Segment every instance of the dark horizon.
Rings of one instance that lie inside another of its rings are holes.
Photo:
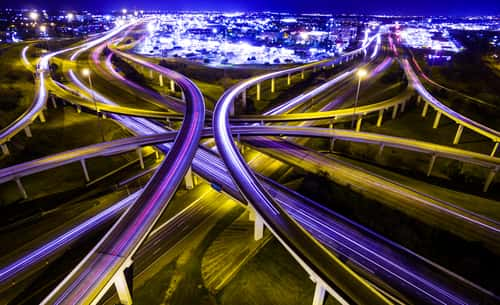
[[[5,8],[63,10],[115,11],[125,8],[133,10],[188,11],[213,11],[236,12],[262,12],[267,11],[289,13],[314,13],[384,15],[417,16],[467,16],[500,15],[500,5],[497,1],[481,0],[471,3],[446,0],[439,2],[424,0],[409,4],[394,0],[368,3],[361,0],[354,0],[347,2],[334,4],[326,0],[317,0],[314,6],[309,6],[305,1],[288,1],[276,0],[272,1],[256,0],[250,2],[238,0],[227,2],[209,3],[205,1],[195,0],[187,2],[165,4],[154,1],[124,1],[107,4],[98,1],[92,0],[81,3],[63,4],[59,1],[52,0],[44,1],[35,0],[10,6],[1,6]]]

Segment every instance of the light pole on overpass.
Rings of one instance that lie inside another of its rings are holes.
[[[92,98],[94,105],[98,121],[98,127],[100,131],[102,140],[102,142],[105,142],[104,136],[101,124],[99,113],[99,109],[98,109],[96,100],[93,88],[93,84],[92,82],[90,69],[86,68],[85,67],[82,71],[82,75],[88,78],[89,85],[91,93]]]
[[[359,97],[360,87],[362,79],[367,75],[367,71],[364,69],[359,69],[357,72],[358,80],[357,89],[356,93],[354,106],[353,111],[351,126],[351,129],[355,128],[354,127],[355,115],[358,101]]]

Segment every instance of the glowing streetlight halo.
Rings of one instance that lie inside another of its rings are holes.
[[[33,21],[37,21],[39,17],[39,14],[35,11],[33,11],[29,13],[29,18],[33,20]]]
[[[364,78],[368,73],[365,69],[359,69],[357,72],[357,76],[360,78]]]
[[[91,75],[89,74],[91,74],[89,69],[87,68],[83,68],[81,72],[83,76],[87,77]]]

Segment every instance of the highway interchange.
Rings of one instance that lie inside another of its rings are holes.
[[[258,141],[271,141],[265,154],[283,160],[293,163],[306,162],[305,167],[318,166],[333,168],[329,160],[318,161],[313,152],[307,156],[298,156],[299,150],[287,156],[296,144],[289,143],[295,138],[323,138],[373,144],[432,155],[429,173],[437,156],[474,164],[491,170],[482,189],[486,192],[499,168],[500,160],[495,155],[499,140],[498,132],[480,124],[446,107],[424,89],[406,59],[400,61],[410,81],[409,88],[393,98],[354,108],[335,109],[335,103],[327,103],[321,109],[310,112],[292,113],[312,98],[343,87],[363,65],[381,74],[391,60],[374,61],[381,43],[380,34],[375,35],[360,48],[339,58],[264,74],[241,82],[230,88],[222,95],[213,112],[205,109],[202,92],[185,76],[111,46],[116,37],[137,24],[128,24],[94,39],[44,56],[37,67],[37,89],[35,101],[27,112],[0,133],[3,153],[8,154],[8,141],[19,132],[27,129],[37,116],[44,120],[43,111],[48,101],[48,91],[76,106],[101,113],[116,121],[137,136],[89,146],[0,169],[0,184],[14,180],[25,198],[29,192],[22,184],[21,177],[73,162],[81,162],[85,173],[85,160],[98,156],[108,156],[152,145],[167,155],[144,188],[36,250],[26,254],[0,270],[0,277],[4,284],[21,280],[29,271],[89,232],[118,217],[110,230],[75,269],[44,299],[43,304],[95,304],[115,285],[121,302],[127,304],[133,302],[127,288],[126,269],[141,258],[141,247],[148,248],[148,236],[183,179],[192,187],[192,172],[221,189],[224,193],[245,204],[256,213],[256,237],[264,227],[268,228],[305,270],[316,285],[313,304],[321,304],[326,291],[342,304],[386,304],[412,302],[443,304],[496,303],[499,297],[484,289],[360,226],[261,175],[239,151],[247,145],[254,147]],[[491,139],[494,147],[489,155],[422,141],[360,131],[363,117],[377,115],[377,127],[382,123],[384,112],[391,111],[392,120],[409,101],[414,90],[423,98],[424,110],[429,105],[452,119],[458,124],[457,135],[465,127]],[[260,115],[232,116],[232,104],[252,87],[256,86],[260,96],[261,83],[271,80],[271,90],[275,90],[275,79],[313,70],[317,71],[354,60],[366,56],[368,63],[359,63],[321,85]],[[51,79],[48,69],[50,57],[68,53],[69,60],[76,61],[82,54],[90,56],[89,62],[96,73],[119,79],[128,89],[166,106],[162,112],[121,106],[103,93],[95,91],[71,68],[65,71],[72,84],[64,85]],[[394,193],[418,202],[438,217],[445,215],[447,221],[479,240],[496,247],[500,238],[498,222],[420,193],[396,186],[382,179],[371,183],[385,186],[387,194]],[[125,78],[114,69],[110,59],[115,55],[134,65],[141,66],[164,79],[173,80],[182,93],[182,98],[164,97]],[[297,122],[336,124],[354,117],[357,123],[354,130],[299,126]],[[179,131],[168,131],[153,120],[183,120]],[[162,237],[173,244],[184,236],[167,225]],[[345,165],[346,174],[353,173],[353,179],[373,180],[374,176]],[[199,147],[200,138],[214,138],[216,142],[206,141]],[[269,125],[273,122],[291,122],[289,126]],[[101,56],[105,46],[112,50],[108,56]],[[381,279],[384,284],[375,284]]]

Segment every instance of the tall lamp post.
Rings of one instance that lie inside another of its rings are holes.
[[[362,79],[367,75],[367,71],[364,69],[359,69],[356,74],[358,78],[357,91],[356,90],[355,101],[353,111],[352,119],[351,124],[351,129],[353,129],[354,128],[355,116],[357,106],[359,97],[360,87]]]
[[[88,78],[89,85],[93,102],[98,120],[98,127],[100,131],[102,139],[102,143],[103,142],[105,141],[103,132],[101,124],[101,119],[99,115],[99,108],[98,110],[96,99],[94,94],[93,85],[91,77],[91,73],[89,69],[88,68],[84,68],[82,71],[82,75]]]

